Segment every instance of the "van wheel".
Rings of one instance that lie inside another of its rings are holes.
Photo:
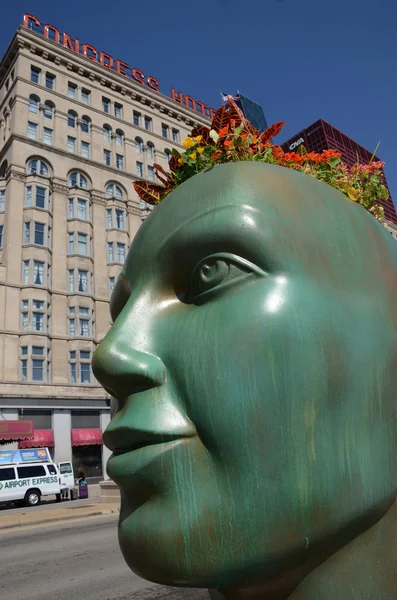
[[[38,490],[32,489],[27,492],[25,496],[25,505],[28,506],[36,506],[40,503],[41,497],[40,491]]]

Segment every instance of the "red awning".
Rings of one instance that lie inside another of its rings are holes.
[[[33,439],[34,431],[34,424],[33,420],[10,420],[0,419],[0,440],[3,441],[15,441],[19,440],[24,439],[24,440]]]
[[[101,429],[73,429],[71,433],[72,442],[72,446],[102,445],[102,433]]]
[[[23,441],[19,442],[18,447],[21,448],[35,448],[54,447],[55,443],[54,442],[54,434],[52,430],[34,430],[34,438],[31,440]]]

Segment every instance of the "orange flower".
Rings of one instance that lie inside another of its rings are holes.
[[[219,157],[220,156],[222,155],[222,151],[220,150],[216,150],[211,156],[211,160],[216,161]]]
[[[284,154],[284,160],[288,162],[294,162],[299,163],[303,161],[304,159],[305,158],[295,152],[292,152]]]
[[[227,135],[229,130],[229,126],[228,125],[226,126],[219,131],[219,136],[222,137],[226,136]]]
[[[225,140],[224,142],[224,146],[226,149],[226,150],[230,149],[231,143],[231,141],[229,140]]]
[[[277,160],[283,157],[284,156],[284,152],[282,148],[279,146],[273,146],[272,151],[274,158]]]

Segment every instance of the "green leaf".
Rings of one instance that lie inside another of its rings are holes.
[[[181,155],[178,150],[177,151],[174,147],[171,152],[172,155],[174,156],[181,157]]]
[[[244,129],[244,125],[242,122],[238,127],[234,129],[234,135],[239,136],[243,130]]]
[[[339,157],[332,157],[329,162],[329,164],[331,167],[335,167],[337,165],[341,162],[341,158]]]
[[[379,197],[382,199],[387,200],[389,197],[389,192],[385,185],[380,185],[379,188]]]

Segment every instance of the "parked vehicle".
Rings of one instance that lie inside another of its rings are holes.
[[[13,503],[24,504],[28,506],[35,506],[39,504],[43,496],[55,495],[59,502],[61,498],[61,487],[67,485],[67,476],[69,476],[69,465],[72,473],[71,481],[73,486],[73,475],[71,463],[62,463],[64,474],[61,478],[59,469],[52,460],[47,448],[40,449],[12,450],[0,450],[0,503]]]

